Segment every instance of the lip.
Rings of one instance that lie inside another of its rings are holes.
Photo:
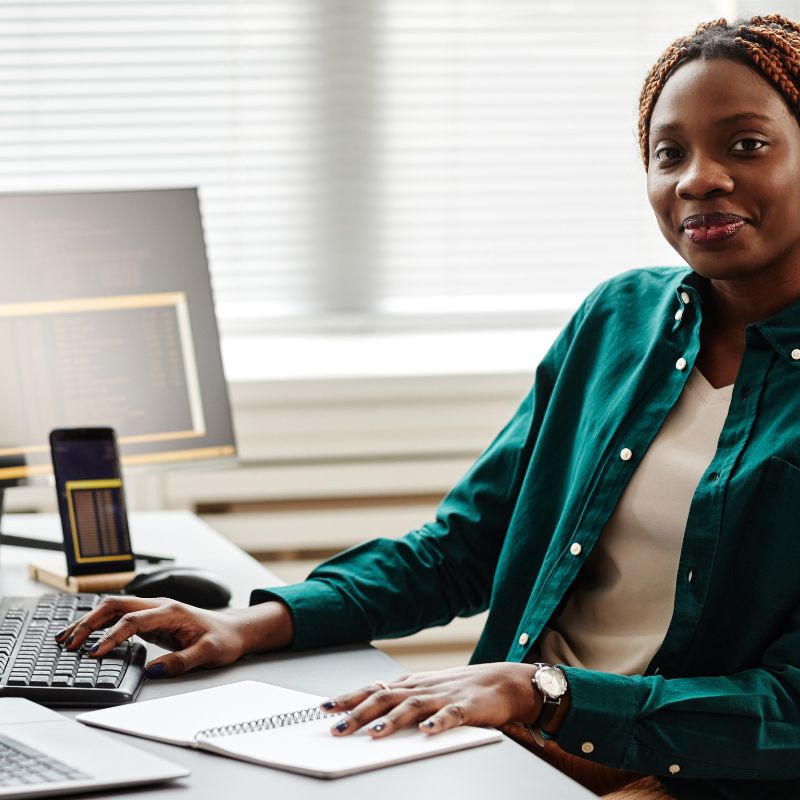
[[[692,243],[700,245],[708,245],[731,240],[747,222],[746,218],[736,214],[719,212],[712,212],[692,215],[684,219],[681,225],[683,232]]]
[[[739,223],[748,221],[739,214],[716,212],[709,212],[711,213],[698,214],[692,215],[684,219],[681,226],[684,229],[695,229],[701,227],[707,227]]]

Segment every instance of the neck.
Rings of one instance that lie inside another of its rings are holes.
[[[721,334],[739,339],[743,339],[745,329],[748,325],[770,317],[800,298],[800,269],[796,278],[756,285],[754,281],[738,280],[711,280],[707,315],[713,328]]]

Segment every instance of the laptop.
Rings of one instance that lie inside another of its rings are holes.
[[[53,795],[70,795],[84,791],[126,787],[172,780],[188,776],[189,771],[140,749],[88,728],[40,705],[23,698],[0,698],[0,797],[26,798]]]

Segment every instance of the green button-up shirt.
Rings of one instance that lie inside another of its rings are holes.
[[[379,539],[353,548],[318,567],[304,584],[254,592],[253,603],[277,597],[288,605],[295,621],[295,649],[401,636],[489,608],[489,616],[472,661],[522,661],[568,594],[630,478],[681,392],[697,355],[706,282],[686,269],[656,268],[627,273],[600,286],[587,299],[538,366],[534,386],[506,427],[442,502],[435,520],[397,540]],[[716,453],[697,486],[688,515],[675,590],[674,613],[664,640],[644,675],[624,676],[566,667],[572,704],[556,740],[565,750],[619,769],[659,776],[678,798],[800,798],[800,302],[747,328],[745,351]],[[586,741],[595,747],[588,757],[581,750]]]

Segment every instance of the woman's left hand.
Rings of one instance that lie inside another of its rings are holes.
[[[499,662],[403,676],[388,683],[380,681],[354,692],[340,696],[321,705],[325,711],[350,713],[332,728],[334,735],[349,735],[366,725],[370,735],[376,738],[389,735],[400,728],[418,725],[421,731],[432,734],[464,724],[470,725],[499,727],[509,722],[533,723],[539,717],[542,703],[541,696],[531,683],[536,667],[526,664]]]

